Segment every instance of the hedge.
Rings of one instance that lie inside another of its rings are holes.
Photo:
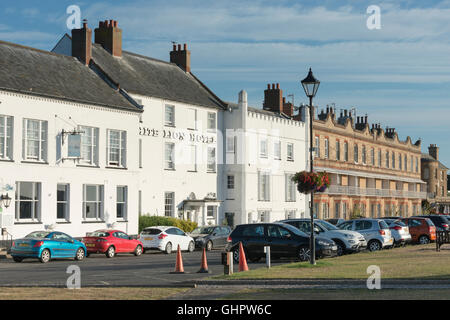
[[[145,227],[158,226],[174,226],[179,228],[185,232],[192,232],[198,225],[197,223],[185,220],[175,218],[171,217],[159,216],[139,216],[139,234]]]

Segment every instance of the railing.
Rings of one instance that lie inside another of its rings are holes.
[[[368,196],[385,197],[408,198],[414,198],[425,199],[427,194],[424,192],[404,191],[398,190],[381,189],[369,188],[362,188],[351,186],[342,186],[332,185],[323,193],[328,194],[338,195],[361,196]]]
[[[450,244],[450,231],[436,231],[436,251],[440,251],[440,247],[444,244]]]
[[[12,246],[13,240],[13,235],[6,231],[6,229],[1,229],[2,240],[0,244],[0,247],[6,247],[8,253],[9,253]],[[6,241],[5,239],[6,237]]]

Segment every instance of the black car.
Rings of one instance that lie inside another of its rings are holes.
[[[270,245],[271,257],[276,258],[296,258],[302,261],[308,261],[310,258],[310,252],[309,245],[310,239],[309,235],[290,225],[283,223],[257,223],[253,224],[248,224],[238,225],[229,236],[226,251],[232,251],[235,262],[239,262],[239,244],[241,241],[247,258],[250,262],[256,262],[265,256],[264,247]],[[315,237],[316,257],[337,256],[337,247],[334,241],[320,237]]]
[[[417,216],[414,217],[418,217],[429,218],[433,223],[436,227],[436,231],[450,231],[450,222],[446,216],[440,215],[421,215]]]
[[[227,238],[231,232],[231,228],[227,226],[202,226],[204,227],[199,227],[193,230],[189,235],[193,238],[195,242],[195,246],[201,248],[205,247],[207,251],[211,250],[218,247],[225,247],[227,243]]]

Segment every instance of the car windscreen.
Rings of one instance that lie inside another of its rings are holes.
[[[27,238],[47,238],[49,236],[50,232],[42,231],[36,231],[31,233],[24,237]]]
[[[341,230],[338,228],[334,225],[326,221],[320,220],[316,220],[315,222],[324,228],[328,230]]]
[[[403,222],[400,220],[393,220],[395,221],[391,221],[393,222],[389,224],[394,224],[402,227],[406,227],[407,225]]]
[[[389,229],[389,226],[387,225],[385,221],[381,220],[380,219],[379,224],[380,229]]]
[[[293,233],[300,236],[305,237],[309,237],[309,235],[308,235],[302,231],[301,231],[297,228],[289,224],[284,223],[280,223],[281,225]]]
[[[110,234],[108,232],[100,231],[94,231],[96,232],[88,233],[89,238],[90,237],[108,237]]]
[[[152,229],[144,229],[142,232],[142,234],[147,235],[156,235],[161,233],[162,231],[160,229],[154,228],[150,228]]]
[[[215,227],[199,227],[195,229],[190,233],[194,235],[199,234],[210,234],[214,231]]]

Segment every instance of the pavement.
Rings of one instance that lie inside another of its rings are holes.
[[[185,274],[171,274],[175,267],[176,257],[176,252],[168,255],[160,252],[149,252],[137,257],[131,254],[119,254],[115,257],[110,259],[102,254],[93,254],[81,261],[77,261],[69,259],[53,260],[45,264],[40,263],[37,259],[26,259],[19,264],[10,259],[0,259],[0,286],[47,286],[66,287],[67,279],[72,275],[65,272],[69,266],[74,265],[80,266],[82,287],[122,286],[133,287],[193,287],[196,282],[211,276],[223,274],[224,267],[221,263],[221,250],[207,251],[207,260],[210,273],[197,273],[201,265],[201,251],[197,250],[191,253],[182,252],[183,262]],[[262,263],[249,263],[249,269],[260,268],[266,265]],[[286,263],[286,260],[272,262],[272,265]],[[237,264],[234,269],[237,270]]]

